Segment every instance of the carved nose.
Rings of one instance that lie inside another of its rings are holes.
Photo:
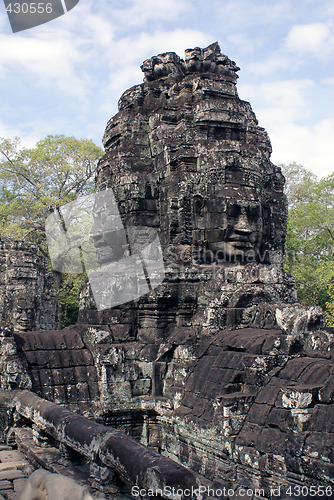
[[[246,215],[242,214],[241,213],[236,224],[234,228],[235,231],[241,233],[250,233],[252,232],[252,228],[251,228]]]
[[[20,320],[23,321],[27,321],[28,319],[28,315],[26,310],[23,310],[20,315]]]

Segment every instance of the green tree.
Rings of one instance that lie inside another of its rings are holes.
[[[25,239],[37,244],[42,254],[47,255],[47,249],[44,223],[51,210],[72,201],[78,197],[94,191],[94,180],[98,160],[103,154],[103,150],[90,140],[67,137],[63,135],[50,135],[38,142],[34,148],[20,148],[19,138],[9,139],[0,139],[0,238]],[[64,275],[59,277],[60,287],[59,293],[62,327],[75,323],[78,311],[79,297],[86,275],[79,275]]]
[[[94,178],[98,160],[104,151],[90,140],[58,135],[50,135],[38,142],[34,148],[20,148],[19,139],[0,139],[0,237],[8,237],[18,239],[27,239],[39,245],[41,250],[45,252],[45,245],[44,222],[52,207],[60,206],[73,200],[78,196],[92,192],[94,188]]]
[[[295,163],[288,165],[280,165],[286,178],[286,192],[289,203],[289,212],[284,262],[285,270],[295,278],[298,296],[301,301],[308,305],[319,305],[324,309],[328,325],[334,326],[334,174],[319,180],[315,175],[300,165]]]
[[[79,303],[80,295],[86,280],[86,275],[83,273],[75,275],[69,274],[63,275],[62,283],[59,292],[59,305],[61,313],[61,327],[63,328],[67,326],[75,324],[77,320],[79,309]]]

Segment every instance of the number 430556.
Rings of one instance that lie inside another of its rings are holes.
[[[48,13],[48,14],[52,13],[52,3],[33,3],[35,2],[30,3],[26,2],[22,3],[14,2],[16,3],[9,3],[6,8],[7,12],[17,14],[23,13],[24,14],[39,14]]]

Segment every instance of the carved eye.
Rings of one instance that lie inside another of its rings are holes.
[[[256,220],[260,218],[260,207],[258,206],[249,206],[247,209],[247,217],[252,220]]]
[[[228,207],[228,211],[227,209],[228,216],[232,218],[236,218],[240,215],[241,211],[241,207],[239,205],[235,204],[229,204]]]

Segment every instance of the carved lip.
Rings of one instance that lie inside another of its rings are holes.
[[[248,239],[238,238],[230,238],[229,241],[229,243],[235,245],[233,246],[251,247],[255,244]]]
[[[27,331],[32,328],[31,322],[24,323],[20,322],[16,322],[15,329],[15,330],[20,331]]]

